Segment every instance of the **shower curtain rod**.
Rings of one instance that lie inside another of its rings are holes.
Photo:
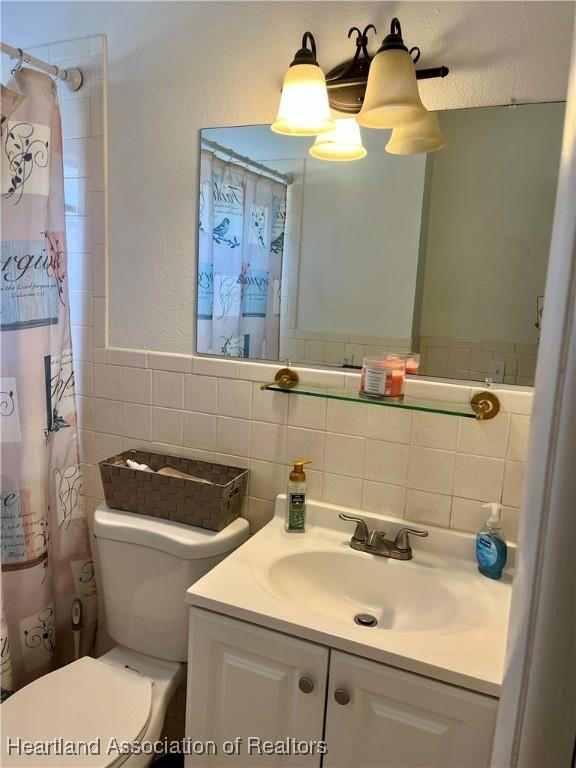
[[[291,173],[284,174],[266,166],[246,156],[240,155],[233,150],[225,147],[215,142],[202,138],[200,143],[216,152],[226,155],[231,159],[235,160],[254,169],[261,171],[278,179],[289,186],[293,181],[293,177]]]
[[[12,58],[20,60],[17,67],[23,64],[30,65],[47,73],[65,82],[68,87],[73,91],[77,91],[81,88],[83,81],[83,76],[81,70],[77,68],[61,69],[44,61],[32,56],[21,49],[13,47],[1,41],[0,45],[2,53],[6,54]]]

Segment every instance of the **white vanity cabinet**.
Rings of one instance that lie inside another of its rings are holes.
[[[322,766],[326,768],[402,768],[406,767],[449,768],[478,768],[489,765],[498,700],[384,665],[194,607],[191,611],[186,728],[186,736],[193,740],[216,741],[218,756],[188,756],[186,767],[267,766]],[[278,741],[291,737],[304,741],[327,741],[327,754],[310,756],[247,754],[249,736]],[[222,752],[222,743],[242,736],[241,756],[225,756]]]
[[[283,756],[257,755],[257,746],[249,752],[249,736],[274,741],[284,740],[287,735],[303,741],[322,741],[329,651],[324,647],[216,614],[193,608],[191,614],[186,715],[186,736],[192,740],[215,741],[218,755],[194,755],[187,757],[186,766],[220,768],[228,766],[256,768],[260,766],[320,766],[320,756]],[[241,736],[240,755],[224,755],[224,742],[233,741]]]
[[[476,768],[489,765],[498,700],[337,651],[332,651],[331,655],[326,716],[326,740],[329,748],[323,763],[324,768],[364,768],[409,767]]]

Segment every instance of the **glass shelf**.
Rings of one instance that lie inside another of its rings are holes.
[[[477,418],[469,402],[458,403],[404,396],[396,398],[390,397],[379,399],[372,398],[362,395],[356,390],[324,386],[299,384],[290,388],[284,388],[276,384],[264,385],[266,390],[313,397],[317,397],[352,402],[364,403],[370,405],[442,414],[467,418]]]

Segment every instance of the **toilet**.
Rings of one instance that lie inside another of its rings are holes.
[[[2,766],[89,768],[144,768],[159,756],[146,752],[147,743],[156,741],[160,736],[168,703],[185,674],[187,655],[188,615],[184,595],[188,588],[248,538],[248,522],[240,517],[218,532],[109,508],[102,503],[95,512],[94,527],[102,576],[103,595],[109,634],[119,645],[98,659],[84,657],[27,685],[2,704]],[[49,755],[17,754],[14,746],[18,738],[30,742],[47,742],[61,738]],[[64,750],[64,743],[70,743],[76,754],[55,754]],[[124,743],[132,745],[130,752],[121,752]],[[8,737],[13,741],[10,755]]]

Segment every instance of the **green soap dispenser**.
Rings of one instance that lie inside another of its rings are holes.
[[[507,561],[507,546],[503,535],[501,519],[501,505],[497,501],[483,505],[484,508],[490,509],[490,514],[485,525],[479,532],[476,539],[476,553],[479,572],[486,577],[497,580],[501,578],[503,569]]]
[[[285,523],[285,530],[288,532],[303,533],[306,529],[306,476],[303,468],[307,464],[312,463],[311,460],[303,459],[294,461],[287,488],[287,505]]]

